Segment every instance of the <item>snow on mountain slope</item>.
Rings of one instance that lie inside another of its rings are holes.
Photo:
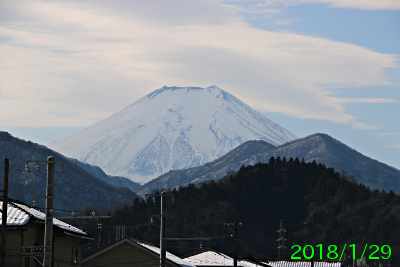
[[[74,135],[50,144],[49,147],[59,152],[87,163],[99,166],[108,174],[127,177],[138,182],[146,182],[170,170],[181,169],[200,165],[220,157],[237,146],[249,140],[265,140],[272,144],[277,145],[296,139],[295,135],[260,114],[233,96],[215,86],[206,88],[190,87],[164,87],[153,92],[106,119]]]

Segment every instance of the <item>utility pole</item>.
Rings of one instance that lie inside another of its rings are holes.
[[[242,225],[242,223],[234,222],[236,223],[228,223],[224,225],[229,226],[233,226],[235,228],[234,243],[234,255],[233,253],[234,259],[234,264],[233,266],[237,267],[237,250],[238,234],[238,227]]]
[[[159,215],[152,215],[151,222],[153,222],[153,216],[160,216],[161,218],[160,233],[160,265],[161,267],[165,267],[166,265],[166,241],[168,240],[193,241],[208,240],[212,240],[212,238],[203,237],[193,238],[166,238],[167,227],[166,226],[166,220],[167,212],[166,214],[167,204],[167,197],[173,197],[173,195],[168,193],[164,191],[164,192],[161,193],[149,194],[144,195],[147,197],[153,197],[153,201],[156,197],[161,197],[161,214]],[[174,198],[172,201],[174,202]]]
[[[237,249],[238,233],[238,224],[236,221],[235,226],[235,230],[234,245],[234,266],[237,267]]]
[[[57,163],[64,163],[61,161],[56,161],[53,156],[49,156],[46,161],[36,160],[26,160],[27,166],[27,170],[29,173],[29,163],[33,162],[37,163],[37,169],[39,169],[39,163],[42,162],[47,163],[47,175],[46,196],[43,198],[46,198],[46,205],[45,210],[46,214],[45,221],[44,248],[43,267],[51,267],[53,260],[53,218],[54,194],[55,165]],[[42,197],[44,196],[36,196],[38,197]]]
[[[49,156],[47,160],[47,175],[46,198],[46,210],[45,208],[46,213],[45,226],[44,249],[44,258],[43,267],[52,267],[53,245],[52,243],[53,239],[53,217],[54,195],[54,190],[55,168],[55,159],[53,156]]]
[[[7,217],[8,193],[8,189],[9,169],[9,159],[5,157],[4,161],[5,165],[4,174],[4,185],[3,190],[1,190],[3,193],[3,199],[2,216],[1,237],[1,254],[0,267],[4,267],[5,257],[5,246],[6,242],[7,226]]]
[[[166,217],[167,201],[167,197],[172,196],[172,195],[164,191],[160,194],[161,193],[151,194],[147,194],[144,196],[148,197],[150,196],[154,198],[157,197],[161,197],[161,211],[160,215],[161,219],[160,232],[160,265],[161,267],[165,267],[166,265]]]
[[[165,267],[166,265],[166,218],[167,198],[166,200],[167,194],[167,192],[162,192],[161,195],[161,216],[160,235],[160,265],[161,267]]]

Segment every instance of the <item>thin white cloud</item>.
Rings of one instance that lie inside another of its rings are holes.
[[[372,0],[300,0],[305,3],[311,2],[309,3],[326,3],[330,4],[331,7],[338,8],[351,8],[369,10],[376,10],[383,9],[396,10],[400,9],[400,2],[396,0],[378,0],[380,1]]]
[[[357,123],[352,123],[352,128],[358,130],[373,130],[378,129],[378,127],[365,123],[355,122]]]
[[[400,144],[395,144],[397,145],[388,146],[388,148],[396,148],[400,149]]]
[[[262,9],[258,12],[262,13],[271,14],[278,14],[282,12],[281,10],[275,9]]]
[[[389,133],[379,133],[375,135],[382,136],[395,136],[400,135],[400,133],[398,132],[393,132]]]
[[[262,2],[264,2],[266,6],[275,6],[286,7],[294,5],[303,4],[309,4],[322,3],[329,4],[330,7],[337,8],[348,8],[368,10],[400,10],[400,2],[397,0],[266,0]]]
[[[280,112],[294,117],[328,120],[339,123],[351,123],[357,119],[346,113],[342,104],[350,102],[329,96],[326,88],[334,87],[382,85],[389,82],[385,75],[385,68],[396,67],[396,56],[373,52],[360,46],[292,33],[281,33],[256,29],[249,26],[238,16],[234,7],[214,1],[168,1],[167,5],[156,1],[9,1],[2,1],[0,8],[0,120],[2,125],[13,126],[80,126],[89,125],[115,112],[150,92],[165,85],[189,86],[207,86],[215,84],[233,94],[258,110],[268,112]],[[391,100],[375,99],[373,103],[386,103]]]
[[[276,20],[272,23],[275,25],[288,25],[292,24],[292,20]]]
[[[338,103],[343,103],[341,104],[348,103],[393,103],[397,102],[397,101],[393,99],[379,98],[337,98]]]

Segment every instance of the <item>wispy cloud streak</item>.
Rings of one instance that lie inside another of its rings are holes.
[[[277,6],[286,7],[294,5],[303,4],[309,4],[322,3],[329,4],[330,7],[337,8],[350,8],[368,10],[380,10],[384,9],[389,10],[400,10],[400,2],[396,0],[378,0],[380,1],[372,0],[266,0],[262,2],[267,6]],[[236,0],[232,2],[237,2]]]
[[[252,28],[237,14],[238,10],[233,6],[214,1],[168,1],[167,5],[159,1],[9,1],[2,1],[0,8],[0,117],[1,124],[9,126],[81,126],[89,125],[113,113],[144,95],[164,85],[189,86],[207,86],[215,84],[235,95],[251,106],[261,111],[283,113],[294,117],[328,120],[338,123],[353,123],[357,119],[344,111],[343,103],[392,103],[392,99],[344,99],[331,97],[325,88],[380,85],[389,83],[385,74],[385,68],[396,67],[396,56],[371,51],[361,46],[293,33],[274,32]],[[367,128],[371,126],[356,124],[358,128]]]
[[[378,129],[378,127],[365,123],[355,122],[357,123],[352,123],[352,128],[358,130],[374,130]]]

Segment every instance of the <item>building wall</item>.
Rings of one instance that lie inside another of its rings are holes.
[[[41,265],[35,260],[33,256],[25,256],[21,255],[21,247],[44,246],[44,224],[29,224],[29,227],[24,229],[7,229],[6,244],[6,248],[5,267],[41,267]],[[81,256],[81,239],[66,235],[65,236],[61,230],[58,234],[55,230],[53,242],[54,248],[54,267],[80,266]],[[73,248],[77,248],[77,264],[73,264]],[[43,257],[36,257],[42,262]]]
[[[32,225],[28,228],[11,228],[7,229],[6,244],[6,249],[5,266],[16,267],[14,266],[19,266],[26,267],[24,266],[34,267],[39,266],[32,257],[26,257],[21,255],[21,247],[31,247],[35,245],[39,245],[43,244],[43,240],[40,240],[39,236],[40,230],[40,226],[36,225]]]
[[[54,249],[55,253],[54,258],[54,267],[78,266],[80,266],[81,258],[81,243],[79,239],[67,235],[62,237],[55,237],[54,242]],[[77,258],[75,264],[75,255],[72,254],[76,254]]]
[[[22,237],[21,235],[22,231],[14,230],[7,230],[6,240],[5,253],[5,262],[4,262],[6,267],[21,266],[20,248],[22,244]]]
[[[130,266],[134,267],[153,266],[159,266],[159,257],[152,255],[133,245],[126,242],[120,244],[101,254],[94,258],[89,260],[82,264],[82,267],[87,266],[85,267],[96,266],[113,267]],[[175,267],[167,263],[166,265],[169,267]]]

